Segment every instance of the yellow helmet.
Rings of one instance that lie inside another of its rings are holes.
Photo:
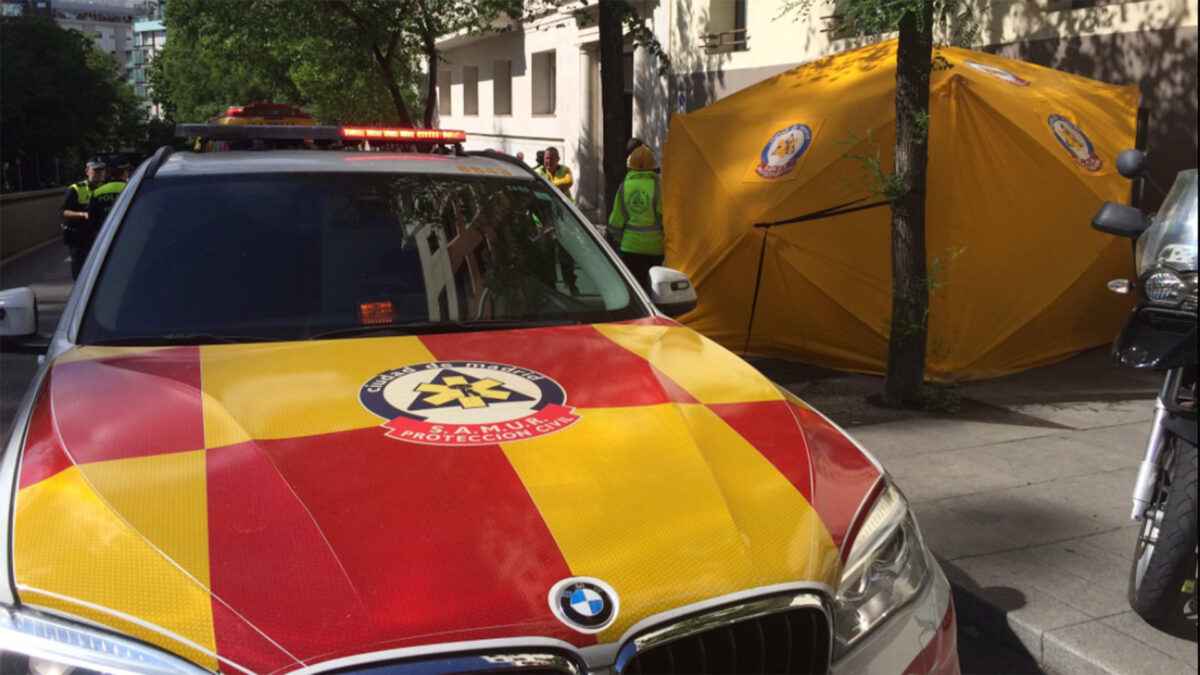
[[[629,156],[627,162],[627,167],[630,169],[648,171],[657,168],[658,164],[653,152],[647,146],[639,146],[632,151]]]

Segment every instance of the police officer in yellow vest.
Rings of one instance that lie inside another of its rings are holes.
[[[618,190],[608,222],[607,232],[610,240],[619,251],[621,259],[642,285],[649,290],[649,271],[651,267],[662,265],[664,258],[661,193],[659,177],[655,170],[658,164],[653,152],[650,148],[643,145],[633,149],[627,160],[628,173]]]
[[[119,163],[112,174],[112,179],[94,190],[87,207],[89,227],[97,233],[102,226],[109,212],[126,185],[132,166],[127,163]]]
[[[99,224],[90,222],[87,209],[93,193],[104,181],[106,174],[106,164],[97,158],[88,161],[86,165],[86,179],[69,186],[66,190],[59,210],[60,224],[63,231],[64,242],[68,248],[71,260],[71,271],[72,279],[77,278],[94,240]]]

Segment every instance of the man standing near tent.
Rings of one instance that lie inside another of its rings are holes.
[[[608,223],[608,236],[613,245],[618,248],[622,261],[644,287],[649,290],[649,271],[651,267],[662,265],[664,258],[664,244],[662,220],[661,188],[657,172],[658,162],[650,147],[643,145],[634,148],[627,158],[627,175],[618,189]]]
[[[571,170],[559,162],[560,156],[556,147],[550,146],[544,152],[543,161],[536,170],[538,174],[543,176],[558,188],[569,200],[573,201],[571,193],[573,185],[573,176]]]
[[[535,173],[542,176],[552,183],[570,201],[574,201],[571,194],[574,180],[571,170],[566,166],[559,163],[560,156],[557,147],[551,146],[539,152],[539,164],[535,169]],[[577,279],[573,260],[560,244],[557,248],[557,254],[561,275],[572,296],[578,295]]]

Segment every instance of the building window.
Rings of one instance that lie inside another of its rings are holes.
[[[533,54],[531,63],[532,91],[532,114],[554,114],[556,110],[556,52],[552,51]]]
[[[478,68],[474,66],[464,66],[463,71],[463,90],[464,92],[463,115],[478,115]]]
[[[494,115],[512,115],[512,87],[511,60],[496,60],[493,64],[493,81]]]
[[[747,25],[748,0],[724,0],[711,3],[708,25],[708,33],[701,36],[702,45],[707,53],[724,53],[747,50],[749,37]]]
[[[452,74],[450,70],[438,71],[438,93],[439,115],[448,116],[452,114],[451,83]]]

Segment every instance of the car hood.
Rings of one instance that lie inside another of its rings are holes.
[[[714,597],[785,583],[835,584],[840,554],[857,512],[881,481],[877,466],[836,428],[723,348],[675,323],[655,319],[627,323],[424,336],[173,348],[76,348],[57,357],[36,398],[18,476],[13,553],[14,577],[21,602],[83,617],[148,640],[210,667],[237,665],[258,672],[275,672],[356,654],[439,643],[534,636],[585,646],[616,641],[643,618]],[[552,608],[554,585],[576,576],[599,581],[617,596],[615,618],[599,630],[575,624]]]

